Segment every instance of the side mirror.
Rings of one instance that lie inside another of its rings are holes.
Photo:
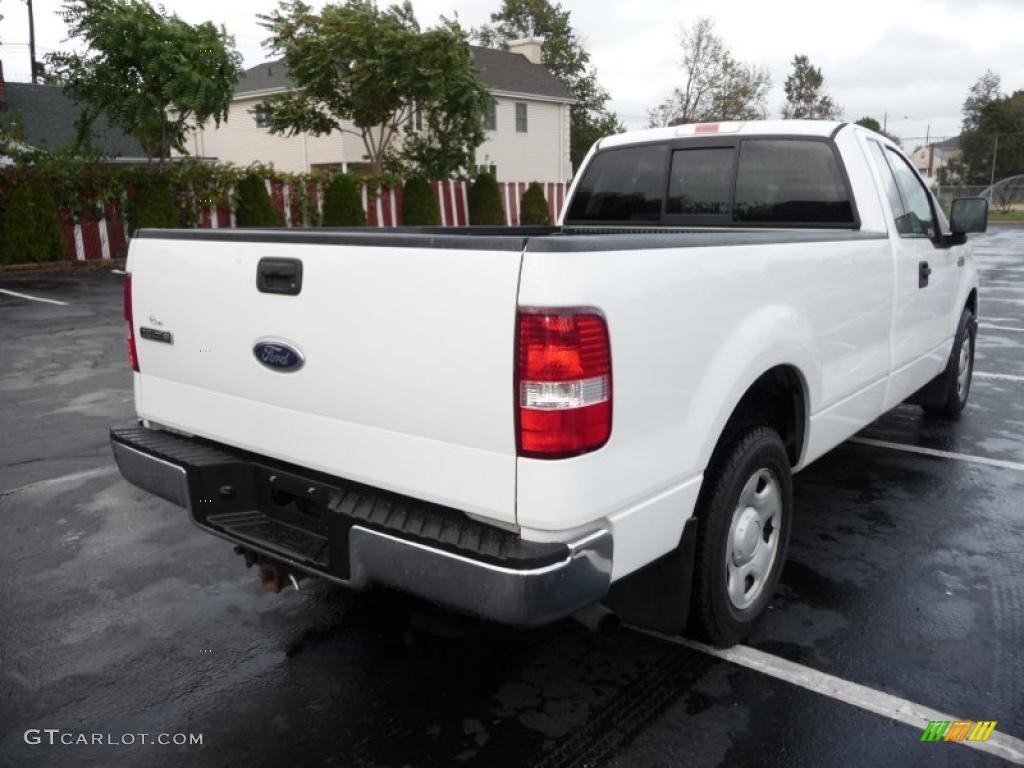
[[[953,200],[951,208],[950,227],[953,235],[965,235],[969,233],[979,233],[987,231],[988,211],[989,205],[987,200],[983,198],[961,198]]]

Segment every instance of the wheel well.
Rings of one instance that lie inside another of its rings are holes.
[[[796,465],[800,458],[806,432],[806,398],[802,377],[794,366],[780,365],[765,372],[747,389],[730,416],[715,451],[727,444],[732,435],[744,428],[752,426],[767,426],[776,429],[785,445],[791,465]]]
[[[970,309],[976,319],[978,315],[977,310],[977,289],[972,289],[967,299],[966,308]]]

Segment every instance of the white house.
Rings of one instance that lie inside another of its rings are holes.
[[[959,137],[952,137],[940,142],[936,142],[917,147],[911,154],[911,158],[920,173],[929,181],[937,176],[939,170],[960,157]]]
[[[507,51],[470,46],[479,78],[495,97],[485,142],[476,150],[477,165],[491,167],[499,181],[561,182],[571,179],[569,107],[574,101],[568,89],[541,62],[541,41],[538,37],[511,42]],[[339,167],[356,173],[368,167],[362,139],[347,132],[318,137],[302,134],[291,137],[273,135],[258,123],[252,110],[268,96],[292,88],[286,67],[281,62],[268,62],[246,70],[237,84],[227,121],[216,127],[211,124],[194,132],[192,150],[195,155],[240,164],[263,161],[283,171],[295,172]]]

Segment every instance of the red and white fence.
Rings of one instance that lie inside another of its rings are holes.
[[[66,260],[75,261],[107,259],[124,255],[128,241],[123,215],[118,205],[111,203],[104,205],[103,215],[98,218],[86,212],[75,221],[67,210],[60,211],[64,234]],[[377,194],[372,194],[364,187],[362,191],[363,206],[367,216],[367,225],[371,227],[393,227],[402,225],[402,187],[382,187]],[[464,226],[469,224],[468,207],[469,183],[464,181],[432,181],[438,203],[441,224],[445,226]],[[274,207],[281,213],[286,227],[304,226],[300,196],[290,183],[271,179],[267,185]],[[529,185],[525,182],[498,182],[507,226],[519,226],[521,199]],[[232,228],[236,226],[234,213],[226,205],[199,208],[197,219],[198,228]],[[564,203],[568,185],[564,183],[544,183],[543,187],[552,221],[556,221]],[[316,182],[307,182],[307,199],[317,200],[320,194]]]

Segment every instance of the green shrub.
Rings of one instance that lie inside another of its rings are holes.
[[[5,242],[2,257],[7,263],[57,261],[64,257],[64,238],[56,202],[43,181],[39,179],[30,179],[16,186],[7,201],[3,224]]]
[[[133,193],[129,197],[126,213],[126,224],[130,235],[134,235],[135,231],[142,228],[176,228],[182,226],[181,213],[177,205],[173,186],[168,178],[154,176],[151,178],[141,179],[135,184]]]
[[[477,177],[469,191],[469,219],[471,225],[505,225],[505,219],[499,187],[494,176],[483,171]]]
[[[263,178],[251,173],[240,181],[237,188],[238,201],[236,211],[236,223],[238,227],[274,227],[281,226],[282,222],[272,202]]]
[[[531,182],[521,200],[520,213],[520,225],[551,225],[551,218],[549,208],[544,194],[542,185],[536,182]]]
[[[331,177],[324,190],[322,222],[324,226],[366,226],[366,214],[362,206],[361,194],[354,178],[347,174],[336,174]]]
[[[425,226],[438,225],[440,221],[438,203],[431,184],[426,178],[417,176],[407,179],[404,185],[402,205],[403,221],[405,225],[414,226]]]

